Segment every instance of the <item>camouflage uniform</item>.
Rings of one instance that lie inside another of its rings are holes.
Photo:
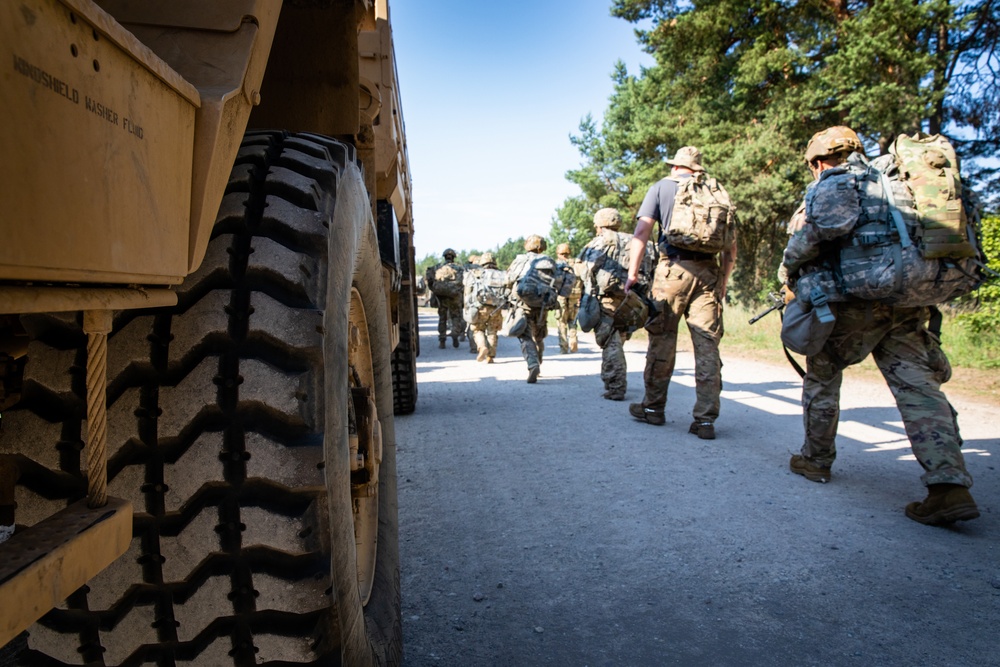
[[[540,236],[532,235],[525,242],[526,253],[517,255],[507,270],[507,284],[511,289],[511,306],[522,310],[527,323],[526,331],[518,337],[521,347],[521,351],[529,370],[528,383],[535,383],[539,374],[544,352],[544,341],[547,335],[547,312],[541,308],[533,308],[517,299],[515,285],[528,271],[533,260],[538,257],[546,248],[545,241]]]
[[[471,323],[466,320],[466,328],[463,332],[462,336],[463,340],[467,334],[469,345],[469,352],[474,354],[478,352],[477,344],[471,328]],[[467,273],[480,267],[480,256],[475,254],[469,256],[463,267],[463,273]]]
[[[613,314],[619,300],[608,297],[601,297],[601,320],[594,330],[595,340],[602,351],[601,378],[605,387],[604,398],[611,400],[623,400],[627,389],[627,368],[624,350],[624,342],[631,336],[616,327]]]
[[[569,254],[569,244],[560,244],[557,255],[558,261],[569,266],[577,277],[569,297],[558,296],[559,310],[557,317],[558,335],[561,354],[565,354],[578,351],[578,344],[577,325],[576,321],[582,289],[580,262]]]
[[[723,305],[718,293],[723,274],[715,258],[697,259],[672,258],[664,254],[660,259],[655,269],[651,295],[659,311],[646,325],[649,341],[644,372],[645,394],[642,404],[645,408],[662,413],[666,405],[668,389],[675,365],[679,321],[684,317],[691,336],[695,361],[696,400],[692,413],[695,422],[714,422],[719,415],[722,384],[719,344],[723,335]]]
[[[794,456],[791,469],[816,481],[823,481],[820,471],[828,472],[836,457],[835,439],[839,417],[839,400],[844,368],[862,362],[870,353],[894,396],[914,455],[924,470],[921,478],[925,485],[947,484],[971,487],[972,479],[965,467],[955,410],[939,387],[950,378],[951,369],[937,336],[928,330],[931,309],[924,307],[895,307],[872,301],[854,301],[830,304],[836,319],[831,335],[820,352],[807,358],[807,370],[803,380],[802,406],[805,436],[797,471]],[[819,228],[807,219],[804,206],[798,209],[789,224],[790,239],[784,253],[780,276],[792,288],[801,272],[833,260],[826,251],[828,242],[839,236],[849,234],[859,216],[856,203],[847,206],[844,226]],[[810,161],[848,155],[851,151],[861,149],[860,141],[836,146],[837,151],[828,154],[821,151],[824,132],[843,143],[846,128],[831,128],[814,136],[806,156]],[[948,522],[935,514],[927,521],[909,514],[918,503],[911,503],[906,514],[921,522]],[[957,519],[975,518],[977,512],[957,517]]]
[[[629,406],[634,417],[644,413],[656,419],[650,423],[662,424],[669,384],[674,370],[679,322],[684,317],[691,335],[695,360],[695,384],[696,400],[692,413],[694,420],[689,431],[703,438],[714,438],[714,423],[719,414],[722,384],[719,345],[724,333],[722,297],[728,276],[721,265],[719,256],[675,248],[666,242],[666,233],[673,215],[673,201],[678,188],[677,179],[689,178],[692,173],[679,173],[654,184],[647,193],[636,217],[660,223],[660,257],[654,272],[651,296],[658,312],[646,324],[649,340],[644,374],[645,394],[642,403]],[[685,167],[695,172],[703,171],[700,151],[693,147],[684,147],[678,150],[675,158],[666,162],[676,167]],[[727,257],[735,248],[735,241],[733,247],[721,254]]]
[[[893,307],[873,302],[846,302],[833,305],[837,317],[833,332],[821,353],[807,358],[807,371],[803,381],[802,403],[805,438],[800,454],[822,468],[830,468],[836,457],[835,439],[839,417],[839,400],[844,368],[862,361],[871,353],[896,400],[913,453],[925,471],[921,478],[925,485],[946,483],[971,487],[972,480],[965,467],[955,411],[939,387],[950,378],[951,369],[936,337],[927,330],[930,309]]]
[[[595,215],[595,226],[598,233],[581,252],[581,262],[584,267],[584,278],[591,293],[599,295],[601,306],[601,318],[594,330],[595,341],[602,350],[601,378],[605,387],[604,398],[611,400],[623,400],[627,389],[627,368],[623,344],[631,336],[615,323],[614,314],[624,296],[623,288],[627,270],[622,264],[608,265],[609,257],[627,258],[630,235],[616,231],[620,223],[620,217],[615,209],[603,209]]]
[[[439,347],[444,348],[446,339],[450,333],[453,340],[453,346],[458,347],[460,336],[464,335],[466,325],[462,313],[462,297],[460,292],[457,296],[444,296],[435,294],[434,298],[437,302],[438,320]],[[462,267],[454,262],[455,252],[449,249],[444,252],[445,262],[429,267],[425,273],[425,281],[432,294],[435,280],[435,275],[438,270],[446,265],[451,265],[458,275],[461,281]]]
[[[476,309],[468,321],[471,337],[476,345],[477,355],[477,361],[487,360],[489,364],[493,363],[497,353],[498,333],[503,323],[503,312],[500,306],[485,306]],[[497,267],[491,253],[485,253],[481,259],[482,265],[471,269],[474,271],[479,268],[487,268],[496,269]],[[472,283],[468,282],[466,290],[470,289]],[[465,300],[469,302],[468,295]]]

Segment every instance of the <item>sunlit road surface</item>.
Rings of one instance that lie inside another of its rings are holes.
[[[834,477],[830,484],[812,483],[787,471],[788,459],[802,443],[800,379],[791,368],[724,356],[722,407],[714,442],[687,434],[694,397],[693,357],[680,352],[662,427],[632,421],[627,403],[641,399],[644,345],[628,343],[629,389],[625,403],[601,399],[600,350],[583,334],[580,353],[562,356],[551,334],[538,385],[525,384],[527,371],[515,340],[502,339],[497,364],[477,363],[466,347],[437,349],[436,318],[424,312],[418,369],[420,392],[416,413],[397,419],[404,636],[407,665],[997,665],[1000,652],[1000,484],[995,467],[1000,450],[1000,407],[954,399],[981,518],[949,528],[924,527],[904,517],[904,505],[925,495],[892,396],[882,382],[863,381],[846,371]]]

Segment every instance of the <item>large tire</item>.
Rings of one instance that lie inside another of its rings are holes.
[[[415,329],[416,321],[400,325],[400,340],[392,355],[394,410],[394,415],[406,415],[414,412],[417,400],[416,361]],[[401,307],[410,303],[404,304],[401,299]]]
[[[387,323],[377,242],[362,178],[349,147],[317,135],[249,134],[240,150],[204,265],[179,288],[179,305],[170,312],[120,312],[109,340],[109,495],[130,499],[136,511],[132,546],[125,555],[30,629],[29,649],[20,656],[24,664],[151,664],[248,665],[271,664],[399,664],[401,640],[392,385]],[[82,464],[84,342],[75,319],[46,316],[25,319],[33,336],[20,409],[5,412],[0,450],[24,454],[17,524],[31,524],[85,492]],[[381,432],[381,456],[376,485],[371,478]]]

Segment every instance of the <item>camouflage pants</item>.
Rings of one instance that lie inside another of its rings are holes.
[[[649,342],[644,373],[645,393],[643,406],[659,412],[665,409],[668,388],[675,364],[678,330],[681,317],[685,318],[692,340],[695,364],[696,402],[692,413],[695,420],[713,422],[718,418],[722,385],[721,374],[722,363],[719,353],[719,343],[723,335],[723,306],[716,294],[717,285],[722,275],[716,260],[671,260],[665,257],[657,263],[651,294],[657,302],[658,314],[646,324]]]
[[[627,388],[627,369],[623,345],[626,338],[625,333],[614,328],[613,311],[602,307],[601,320],[594,330],[596,342],[602,350],[601,378],[607,393],[613,395],[624,396]]]
[[[928,308],[895,308],[870,302],[836,304],[835,309],[837,319],[832,334],[821,352],[808,358],[802,397],[805,433],[801,454],[823,466],[831,466],[836,457],[835,439],[839,418],[839,400],[844,368],[859,362],[871,354],[894,396],[914,455],[925,471],[921,478],[925,484],[951,483],[972,486],[972,480],[965,467],[955,411],[939,387],[951,377],[950,365],[935,336],[927,331]]]
[[[544,340],[548,333],[546,313],[539,308],[521,308],[527,321],[527,327],[524,334],[519,337],[522,355],[526,362],[529,370],[541,365],[544,351]]]
[[[499,308],[487,307],[478,310],[475,317],[468,323],[475,343],[479,349],[484,348],[488,350],[488,359],[494,359],[497,351],[498,333],[503,323],[503,312]]]
[[[579,300],[573,300],[563,297],[559,297],[558,301],[560,305],[561,309],[557,318],[558,333],[560,350],[564,353],[577,351],[578,344],[576,318],[579,306]]]
[[[450,326],[450,335],[456,339],[464,333],[466,329],[466,325],[462,313],[462,302],[460,297],[444,297],[438,296],[438,313],[439,319],[438,326],[439,340],[443,341],[449,336],[449,324]]]

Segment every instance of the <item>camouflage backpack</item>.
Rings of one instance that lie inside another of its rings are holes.
[[[452,262],[440,265],[435,271],[433,284],[431,286],[431,290],[436,296],[449,298],[454,297],[461,297],[463,292],[462,275],[462,270],[460,266]]]
[[[947,140],[940,136],[900,135],[888,153],[868,163],[860,154],[853,154],[844,166],[824,171],[806,193],[806,219],[835,238],[836,253],[812,271],[806,271],[797,282],[796,295],[806,298],[817,286],[832,302],[854,298],[907,307],[938,305],[967,294],[983,283],[983,261],[978,238],[978,218],[973,208],[971,217],[966,213],[955,154]],[[850,227],[849,233],[841,235],[844,227]]]
[[[466,281],[466,298],[467,304],[477,309],[483,307],[501,307],[506,301],[506,296],[504,288],[504,273],[498,269],[478,267],[465,274]]]
[[[666,233],[666,241],[674,247],[690,251],[715,254],[727,249],[733,244],[736,221],[736,209],[726,191],[716,179],[707,176],[702,172],[697,172],[686,178],[672,178],[678,185],[670,221]]]
[[[560,268],[553,259],[545,255],[536,255],[529,259],[528,269],[517,283],[516,291],[518,296],[524,304],[532,308],[540,308],[547,309],[555,307],[558,295],[567,296],[572,287],[572,281],[576,278],[570,269],[564,265]]]
[[[630,262],[629,247],[632,236],[621,232],[613,232],[613,237],[606,232],[590,242],[585,248],[581,256],[584,267],[584,277],[585,289],[598,296],[624,296],[624,286],[628,276]],[[639,271],[639,283],[649,283],[652,273],[654,244],[649,243]]]

